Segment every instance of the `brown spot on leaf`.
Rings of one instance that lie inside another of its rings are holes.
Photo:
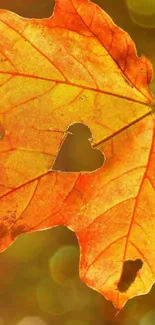
[[[1,141],[4,137],[5,133],[5,131],[1,124],[0,125],[0,139]]]
[[[6,236],[8,232],[8,228],[5,224],[1,222],[0,225],[0,239]]]
[[[26,231],[26,226],[23,224],[15,226],[11,229],[11,238],[14,239],[24,232]]]

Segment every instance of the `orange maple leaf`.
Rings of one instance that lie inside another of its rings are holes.
[[[148,88],[152,75],[152,67],[148,59],[143,56],[138,58],[134,44],[129,35],[115,25],[109,16],[96,5],[87,0],[56,0],[54,14],[48,19],[24,19],[13,13],[4,10],[0,10],[0,94],[1,98],[0,119],[0,227],[0,249],[3,250],[15,240],[19,234],[47,228],[57,225],[65,225],[77,234],[81,252],[80,263],[80,277],[87,285],[100,292],[120,310],[129,298],[148,292],[155,279],[155,265],[154,261],[155,235],[154,217],[155,213],[154,202],[155,172],[154,119],[151,114],[151,106],[155,101]],[[102,150],[106,157],[106,162],[100,170],[92,173],[60,173],[50,170],[60,147],[64,132],[70,124],[77,121],[82,122],[88,126],[93,134],[94,146]],[[126,292],[118,292],[117,287],[125,260],[141,259],[143,264],[133,283]]]

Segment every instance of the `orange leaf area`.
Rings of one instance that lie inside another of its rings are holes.
[[[152,66],[148,59],[143,56],[138,59],[134,44],[129,35],[115,25],[109,16],[96,5],[87,0],[56,0],[54,14],[48,19],[24,19],[13,13],[4,10],[0,11],[0,125],[0,249],[4,251],[21,233],[49,228],[56,225],[65,225],[77,234],[81,252],[80,265],[80,277],[87,285],[100,292],[115,305],[117,309],[121,309],[129,298],[148,292],[155,280],[155,272],[154,251],[155,247],[154,224],[155,211],[154,204],[155,169],[154,120],[151,114],[151,106],[155,101],[148,88],[152,75]],[[70,124],[78,121],[86,124],[93,134],[94,146],[103,151],[106,158],[105,164],[100,170],[90,173],[61,173],[50,170],[61,146],[64,132]],[[116,285],[120,279],[124,261],[141,259],[143,264],[133,283],[126,292],[119,292]]]

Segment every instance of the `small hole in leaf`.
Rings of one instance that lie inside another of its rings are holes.
[[[136,259],[135,261],[129,260],[125,261],[124,263],[122,272],[121,277],[117,285],[117,290],[118,288],[119,292],[126,292],[133,283],[135,281],[138,271],[142,268],[143,264],[143,263],[141,259]]]
[[[104,154],[98,149],[92,149],[92,134],[89,128],[85,124],[77,122],[78,123],[71,124],[66,131],[65,137],[59,152],[53,165],[52,170],[63,172],[91,172],[96,170],[102,167],[104,163],[105,159]]]

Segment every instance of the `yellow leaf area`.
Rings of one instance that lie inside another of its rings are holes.
[[[0,249],[3,250],[15,240],[20,233],[49,228],[56,225],[65,225],[76,233],[81,250],[80,267],[80,277],[87,285],[100,292],[115,305],[117,309],[121,309],[129,298],[148,292],[155,279],[155,266],[154,257],[155,241],[154,237],[155,227],[153,221],[155,213],[154,202],[155,169],[154,156],[154,120],[151,114],[151,106],[155,101],[148,88],[152,75],[152,65],[146,57],[137,58],[135,46],[129,35],[115,25],[109,16],[96,5],[87,0],[56,0],[54,14],[48,19],[39,20],[35,19],[30,20],[22,18],[15,14],[4,10],[0,11],[0,172]],[[58,173],[50,170],[61,145],[64,133],[69,125],[77,121],[86,124],[93,134],[94,146],[102,150],[106,157],[105,165],[98,171],[91,173]],[[134,260],[139,257],[144,264],[130,288],[124,293],[118,293],[117,286],[125,260]]]

